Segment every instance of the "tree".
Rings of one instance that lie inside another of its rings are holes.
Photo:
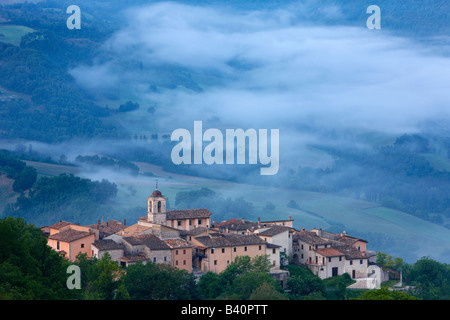
[[[359,300],[419,300],[419,299],[407,293],[399,291],[394,290],[390,290],[387,288],[382,288],[380,289],[374,290],[370,290],[363,293],[356,299]]]
[[[124,286],[124,272],[115,261],[113,261],[108,253],[105,253],[101,259],[94,258],[89,258],[84,254],[79,254],[75,263],[80,266],[82,276],[82,288],[84,292],[83,298],[87,300],[102,300],[125,299],[129,298]]]
[[[398,257],[394,258],[390,255],[379,251],[377,253],[376,259],[376,263],[386,269],[389,269],[397,271],[401,271],[403,266],[403,259]]]
[[[29,189],[33,186],[36,181],[37,177],[37,173],[36,169],[32,167],[26,166],[15,178],[15,180],[13,184],[13,190],[16,192],[22,192]]]
[[[132,300],[155,300],[159,299],[182,300],[198,299],[200,296],[193,274],[188,272],[166,264],[159,264],[151,262],[142,263],[138,262],[128,267],[125,278],[125,286]]]
[[[224,284],[223,278],[218,274],[209,271],[200,277],[198,284],[198,287],[204,299],[214,299],[221,295],[225,290],[226,288]]]
[[[289,293],[291,299],[303,299],[311,293],[316,291],[320,293],[325,297],[326,290],[322,280],[318,277],[314,275],[311,271],[301,266],[288,266],[291,275],[287,282],[288,289],[290,290],[290,295]]]
[[[7,217],[0,220],[0,299],[34,299],[38,300],[49,299],[75,299],[78,293],[74,290],[69,290],[66,285],[67,276],[66,271],[70,263],[66,260],[58,253],[50,248],[47,244],[47,240],[43,235],[41,230],[33,225],[27,223],[21,218]]]
[[[416,286],[417,295],[426,300],[445,300],[450,298],[450,266],[447,264],[441,263],[427,257],[422,257],[406,270],[404,278],[406,282]]]
[[[260,286],[253,290],[249,298],[249,300],[287,300],[287,297],[281,293],[272,285],[266,282],[263,282]]]

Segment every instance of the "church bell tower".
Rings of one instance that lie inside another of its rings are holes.
[[[156,189],[148,199],[148,221],[157,224],[166,225],[166,199],[158,189],[158,184],[156,181]]]

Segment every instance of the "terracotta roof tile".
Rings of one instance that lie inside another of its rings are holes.
[[[54,224],[50,226],[48,226],[48,228],[55,229],[59,230],[60,229],[63,227],[70,225],[71,225],[75,224],[70,222],[64,221],[59,221],[59,222]]]
[[[336,256],[344,256],[344,253],[343,253],[336,249],[331,247],[329,248],[319,248],[315,251],[319,254],[323,256],[331,257]]]
[[[123,240],[127,242],[131,245],[143,245],[150,249],[151,250],[169,250],[170,248],[166,243],[154,235],[150,234],[144,234],[146,235],[141,235],[128,237],[124,237]]]
[[[74,229],[70,229],[51,235],[47,238],[60,241],[66,242],[70,242],[83,238],[87,237],[95,234],[89,232],[73,230]]]
[[[123,244],[117,243],[114,241],[110,239],[106,239],[102,240],[96,240],[92,245],[99,249],[100,250],[116,250],[125,249],[125,247]]]
[[[168,220],[179,220],[183,219],[204,218],[210,218],[212,214],[209,210],[205,209],[187,209],[183,210],[174,210],[166,211],[166,216]]]

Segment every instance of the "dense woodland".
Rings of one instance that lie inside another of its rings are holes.
[[[98,181],[92,181],[88,179],[84,179],[71,175],[63,174],[52,177],[43,176],[37,179],[37,175],[35,169],[26,165],[23,161],[16,159],[7,151],[4,150],[0,152],[0,174],[4,174],[13,179],[14,179],[13,190],[20,194],[15,203],[8,204],[4,211],[4,215],[21,217],[38,225],[47,225],[59,220],[78,221],[82,223],[89,223],[89,217],[96,216],[101,216],[102,210],[102,205],[117,195],[117,185],[106,180]]]
[[[0,299],[73,300],[124,300],[128,299],[139,300],[213,300],[217,299],[260,300],[343,300],[350,299],[373,300],[409,300],[414,299],[437,300],[450,299],[450,266],[424,257],[413,264],[404,264],[400,260],[384,255],[379,255],[380,264],[403,271],[405,283],[416,287],[409,293],[390,291],[385,288],[379,290],[359,291],[345,289],[352,281],[348,275],[322,280],[302,266],[290,265],[286,266],[291,275],[287,283],[289,292],[282,291],[281,285],[268,274],[270,263],[264,255],[251,259],[247,256],[239,257],[220,274],[209,272],[205,274],[197,281],[192,273],[171,266],[149,262],[145,264],[137,263],[124,270],[106,254],[101,260],[80,254],[74,264],[79,266],[81,271],[81,289],[68,289],[67,282],[69,275],[67,269],[70,263],[46,244],[46,239],[39,228],[25,222],[22,218],[7,217],[0,220]]]

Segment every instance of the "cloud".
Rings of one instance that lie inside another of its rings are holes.
[[[435,118],[449,119],[450,83],[450,59],[439,53],[439,48],[427,48],[411,39],[396,37],[383,30],[369,30],[364,27],[314,25],[303,20],[311,6],[296,6],[275,9],[242,11],[212,7],[203,7],[171,3],[158,3],[147,6],[131,8],[124,13],[128,23],[104,44],[104,52],[112,59],[91,68],[84,66],[72,70],[72,74],[82,83],[87,77],[91,80],[84,85],[97,90],[111,85],[104,78],[109,78],[112,86],[118,82],[140,84],[132,89],[141,99],[155,102],[162,111],[157,113],[160,129],[173,130],[180,127],[191,129],[194,120],[201,120],[208,126],[208,119],[218,118],[225,127],[278,128],[283,140],[283,131],[298,136],[298,124],[313,124],[324,129],[380,131],[386,133],[401,133],[415,130],[422,121]],[[176,86],[157,91],[147,90],[150,84],[180,70],[189,75],[188,80],[197,83],[203,90],[197,91],[184,88],[185,79]],[[341,16],[339,8],[330,6],[321,10],[328,15]],[[144,69],[128,68],[132,60],[144,64]],[[155,66],[166,68],[155,74]]]

